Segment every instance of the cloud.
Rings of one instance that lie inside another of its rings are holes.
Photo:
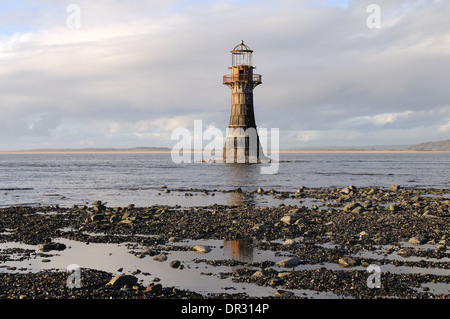
[[[68,1],[41,0],[18,2],[6,1],[0,8],[0,21],[15,21],[16,28],[0,33],[0,149],[45,145],[117,144],[134,146],[138,143],[158,144],[171,143],[166,134],[175,126],[192,127],[194,119],[203,119],[205,124],[224,129],[228,123],[230,107],[230,90],[221,84],[222,75],[229,72],[230,50],[243,38],[254,50],[255,72],[263,74],[263,85],[256,88],[254,97],[256,120],[259,127],[276,127],[290,132],[285,145],[294,147],[303,143],[331,144],[362,144],[378,137],[380,141],[388,141],[385,135],[396,130],[390,142],[414,140],[420,131],[421,138],[444,139],[449,115],[448,103],[450,74],[446,67],[450,50],[450,31],[446,22],[450,3],[442,1],[378,1],[382,11],[382,29],[368,29],[366,23],[368,1],[325,1],[318,7],[315,1],[295,1],[291,0],[250,2],[228,1],[91,1],[83,0],[77,1],[81,9],[81,29],[71,29],[66,26]],[[335,133],[342,133],[343,139],[333,139]]]

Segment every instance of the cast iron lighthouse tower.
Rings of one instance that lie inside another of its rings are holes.
[[[223,84],[231,88],[232,92],[231,105],[231,112],[228,132],[223,151],[223,161],[227,163],[254,163],[259,162],[263,154],[256,128],[253,101],[253,89],[261,83],[261,75],[253,73],[252,58],[253,51],[242,41],[231,51],[232,59],[231,74],[223,75]]]

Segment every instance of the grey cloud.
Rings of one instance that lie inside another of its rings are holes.
[[[113,137],[120,143],[142,143],[129,132],[139,121],[163,118],[167,120],[194,115],[202,116],[206,122],[225,128],[228,123],[230,91],[220,83],[222,75],[227,73],[230,62],[230,51],[242,38],[253,48],[256,72],[263,74],[263,85],[255,90],[256,121],[260,127],[279,127],[291,131],[285,142],[291,145],[302,145],[295,133],[305,130],[321,131],[311,143],[328,143],[336,132],[346,133],[343,143],[361,143],[379,137],[381,141],[387,141],[386,135],[395,131],[392,142],[412,140],[418,135],[444,139],[445,132],[436,133],[438,127],[450,120],[449,110],[450,100],[448,64],[450,30],[446,15],[450,10],[450,3],[442,1],[377,1],[382,9],[384,26],[378,30],[368,29],[365,22],[369,14],[365,10],[370,1],[349,1],[349,8],[317,7],[310,1],[262,1],[258,3],[208,2],[146,2],[134,1],[78,1],[82,9],[82,29],[69,31],[64,25],[66,15],[63,4],[47,12],[47,23],[38,18],[35,26],[48,32],[33,32],[31,40],[15,44],[0,72],[0,109],[3,127],[0,131],[0,138],[28,135],[42,135],[46,143],[114,143]],[[404,113],[408,111],[413,113],[385,125],[363,124],[365,120],[388,114]],[[123,131],[107,136],[110,123],[122,122]],[[147,142],[161,144],[166,141],[154,137]]]

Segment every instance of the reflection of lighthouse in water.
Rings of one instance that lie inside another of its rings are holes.
[[[253,239],[243,239],[239,240],[224,241],[224,250],[225,254],[231,256],[232,259],[243,262],[253,262]]]

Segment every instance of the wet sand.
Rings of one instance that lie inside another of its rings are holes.
[[[213,204],[206,206],[155,205],[150,207],[109,207],[100,201],[68,208],[58,207],[12,207],[0,209],[0,298],[9,299],[108,299],[253,299],[257,298],[290,299],[374,299],[378,298],[423,299],[450,299],[450,251],[447,247],[450,236],[450,190],[393,187],[302,188],[286,191],[261,189],[250,192],[239,190],[171,190],[161,189],[162,197],[170,191],[183,196],[199,196],[199,200],[227,194],[236,198],[235,205]],[[75,288],[68,287],[67,279],[70,274],[66,268],[69,264],[80,264],[82,286]],[[127,275],[137,280],[118,285],[107,285],[116,275]],[[265,200],[279,202],[276,206],[254,204]]]

